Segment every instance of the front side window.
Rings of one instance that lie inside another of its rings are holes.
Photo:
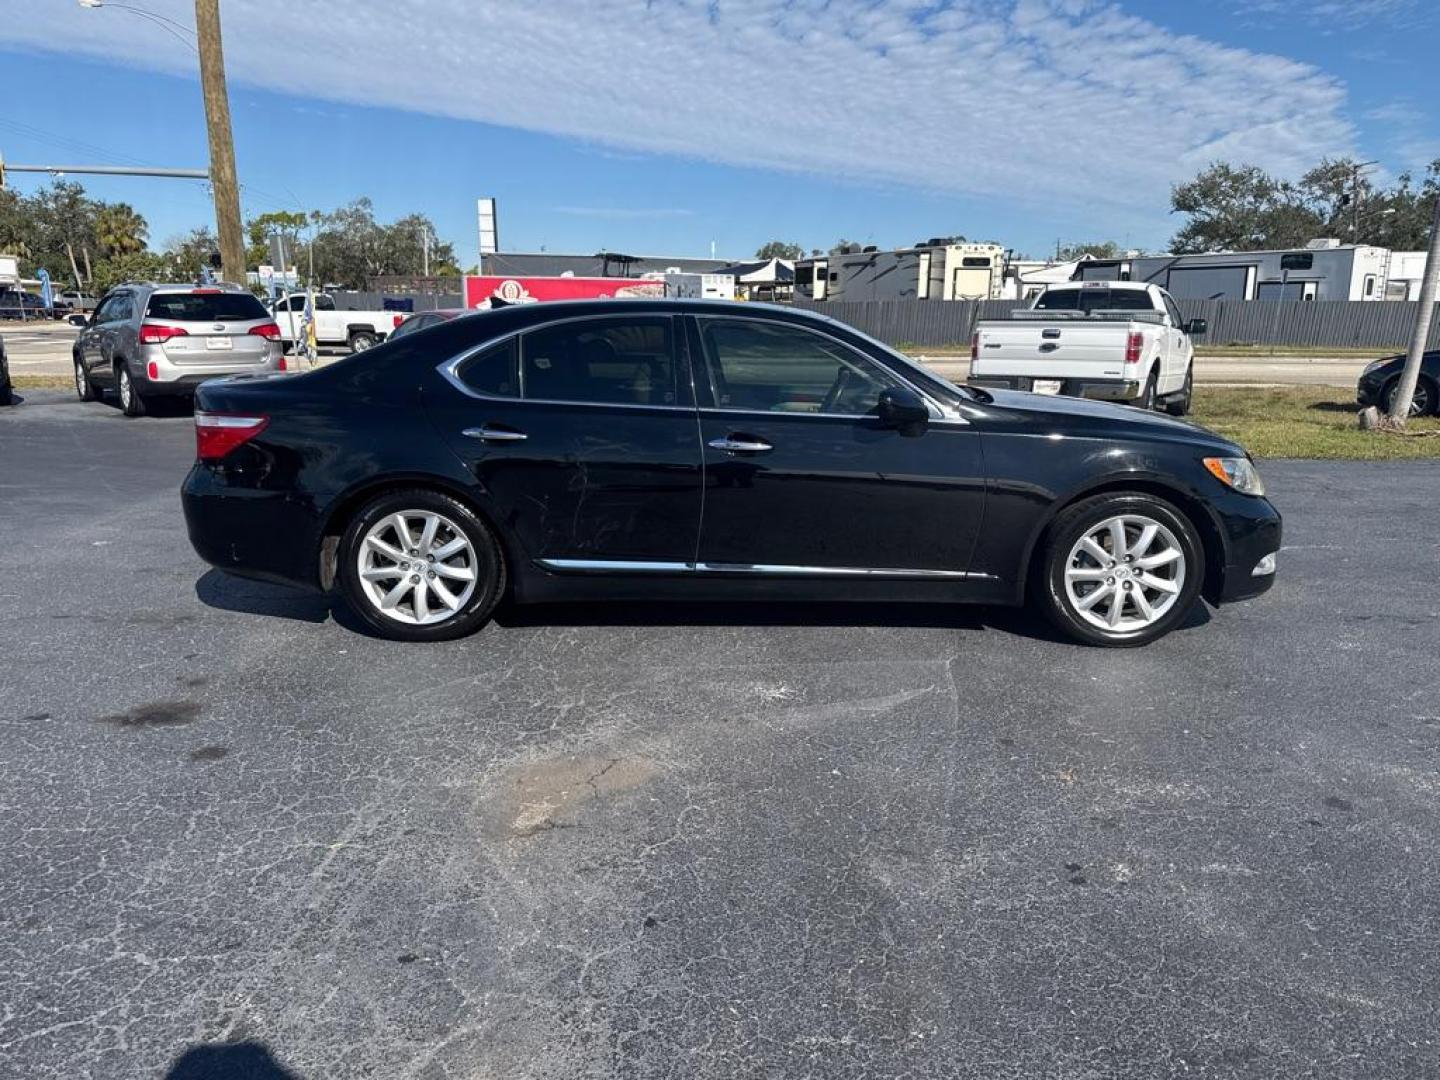
[[[880,391],[899,383],[867,358],[836,341],[800,327],[755,321],[707,319],[701,321],[701,336],[718,407],[761,411],[863,416],[876,411]]]
[[[678,374],[673,339],[673,324],[669,316],[592,318],[557,324],[522,334],[520,344],[523,396],[528,399],[584,403],[672,406],[678,403]]]
[[[1167,312],[1171,320],[1172,327],[1176,329],[1183,329],[1184,323],[1182,316],[1177,306],[1173,300],[1167,296],[1162,299]]]
[[[122,294],[111,294],[102,301],[95,314],[94,319],[96,325],[102,324],[112,321],[119,308],[119,303]]]

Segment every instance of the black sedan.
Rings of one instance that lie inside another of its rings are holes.
[[[1364,369],[1357,384],[1357,402],[1362,406],[1376,406],[1386,413],[1390,412],[1392,400],[1397,391],[1406,356],[1402,354],[1375,360]],[[1440,350],[1423,353],[1420,373],[1411,402],[1410,416],[1440,415]]]
[[[1272,585],[1282,526],[1244,449],[1185,422],[1104,403],[955,387],[837,321],[788,309],[704,301],[636,299],[526,305],[444,322],[303,376],[208,381],[197,390],[198,459],[182,489],[191,540],[201,557],[227,571],[322,590],[339,589],[362,618],[381,635],[402,640],[448,640],[479,628],[501,600],[772,599],[1033,603],[1076,640],[1101,645],[1143,645],[1181,624],[1200,596],[1214,603],[1255,596]]]
[[[0,338],[0,407],[10,406],[13,401],[13,388],[3,338]]]

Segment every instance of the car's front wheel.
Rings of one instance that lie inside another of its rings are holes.
[[[77,358],[74,362],[74,368],[75,386],[78,399],[82,402],[93,402],[98,396],[82,361]]]
[[[487,621],[503,594],[506,580],[504,557],[492,530],[461,502],[439,492],[417,489],[380,495],[365,505],[347,526],[339,547],[338,581],[350,606],[381,636],[402,641],[436,641],[457,638],[473,632]]]
[[[1197,600],[1204,576],[1203,545],[1189,519],[1169,502],[1144,493],[1122,493],[1096,495],[1062,511],[1050,529],[1043,553],[1043,580],[1035,593],[1038,603],[1053,623],[1071,637],[1088,644],[1107,646],[1139,646],[1166,635],[1183,621]]]
[[[1427,378],[1420,376],[1417,380],[1408,415],[1414,417],[1430,415],[1436,410],[1436,402],[1435,391]],[[1383,392],[1383,398],[1387,414],[1393,414],[1396,408],[1400,379],[1398,375],[1387,383]]]

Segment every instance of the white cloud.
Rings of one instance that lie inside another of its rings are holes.
[[[942,192],[1151,214],[1164,208],[1170,184],[1221,156],[1291,174],[1354,145],[1340,82],[1302,63],[1174,33],[1100,0],[549,0],[315,0],[299,6],[279,0],[228,0],[224,7],[227,62],[232,81],[331,100],[393,107],[557,134],[620,151],[664,154]],[[192,72],[194,57],[160,40],[153,26],[116,10],[85,11],[60,1],[28,7],[26,20],[0,20],[0,43],[98,55],[139,67]],[[149,7],[188,24],[192,11],[184,0],[149,0]]]
[[[1298,20],[1337,32],[1351,30],[1371,24],[1386,24],[1402,28],[1412,28],[1431,21],[1430,0],[1232,0],[1232,5],[1243,14],[1289,20]]]

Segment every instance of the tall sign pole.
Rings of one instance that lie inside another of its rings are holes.
[[[211,164],[210,177],[213,191],[223,278],[244,285],[246,266],[244,239],[241,224],[238,184],[222,47],[219,0],[196,0],[196,25],[202,86],[206,116]]]

